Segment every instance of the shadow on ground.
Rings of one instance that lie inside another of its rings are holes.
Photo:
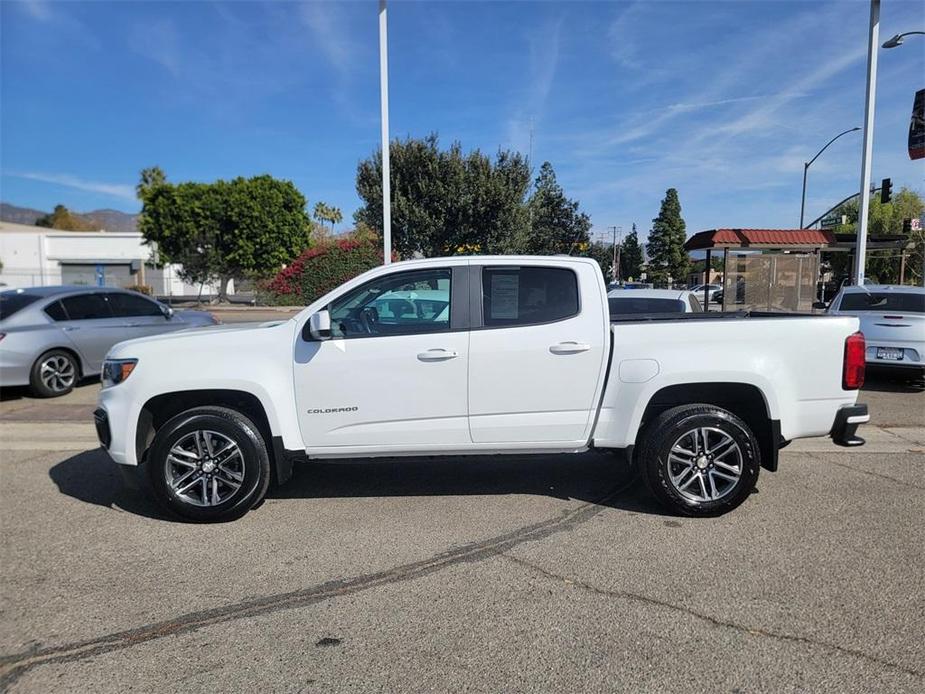
[[[361,459],[334,463],[314,461],[295,464],[293,480],[269,491],[268,499],[323,499],[327,498],[498,495],[526,494],[596,503],[632,512],[670,516],[657,505],[620,456],[598,453],[571,455],[503,456],[481,456],[442,458]],[[72,456],[51,468],[49,475],[61,493],[91,504],[119,509],[145,517],[163,520],[177,520],[161,510],[142,484],[140,489],[129,489],[116,466],[100,448]]]
[[[921,377],[909,376],[893,373],[883,367],[867,367],[866,376],[862,391],[892,393],[918,393],[925,392],[925,381]]]

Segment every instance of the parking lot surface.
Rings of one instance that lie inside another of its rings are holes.
[[[87,384],[64,398],[38,401],[19,391],[4,391],[0,407],[0,516],[2,520],[0,688],[15,692],[228,691],[923,691],[925,687],[925,481],[925,394],[905,384],[873,379],[860,399],[869,403],[874,423],[860,431],[869,444],[859,449],[838,449],[825,438],[796,442],[781,452],[781,471],[762,474],[756,494],[735,512],[717,519],[687,519],[662,514],[618,458],[607,455],[433,459],[303,465],[290,485],[272,491],[265,504],[234,524],[192,525],[167,517],[142,493],[128,490],[95,439],[89,418],[99,385]]]

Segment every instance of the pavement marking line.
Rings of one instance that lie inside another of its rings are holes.
[[[5,691],[26,672],[40,665],[78,661],[98,655],[131,647],[161,638],[180,635],[223,623],[311,605],[331,599],[375,588],[422,577],[461,563],[477,562],[503,553],[523,543],[540,540],[571,529],[591,519],[607,508],[605,504],[631,488],[638,478],[634,475],[594,502],[588,502],[552,518],[485,540],[464,545],[425,559],[378,572],[344,579],[335,579],[313,586],[290,592],[256,598],[220,607],[184,614],[174,618],[74,643],[0,656],[0,691]]]
[[[719,628],[728,628],[745,634],[824,648],[894,669],[919,678],[925,678],[925,671],[920,671],[873,656],[865,652],[805,637],[771,631],[760,627],[749,627],[727,621],[675,604],[628,591],[603,589],[576,578],[563,576],[549,571],[540,566],[505,552],[501,552],[500,556],[549,579],[578,587],[601,596],[612,598],[618,598],[681,612]]]

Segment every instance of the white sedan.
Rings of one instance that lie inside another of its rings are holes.
[[[608,292],[608,300],[611,316],[624,315],[670,313],[698,313],[703,312],[703,308],[698,298],[693,292],[685,290],[657,289],[614,289]]]
[[[860,328],[866,339],[866,361],[869,366],[884,366],[897,371],[905,371],[915,377],[922,377],[925,373],[925,288],[893,285],[845,286],[833,300],[828,310],[829,314],[855,316],[860,319]]]

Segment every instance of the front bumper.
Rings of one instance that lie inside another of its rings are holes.
[[[866,404],[844,405],[837,411],[834,423],[830,435],[834,442],[838,445],[849,447],[864,445],[865,440],[855,434],[860,424],[869,422],[870,418]]]

